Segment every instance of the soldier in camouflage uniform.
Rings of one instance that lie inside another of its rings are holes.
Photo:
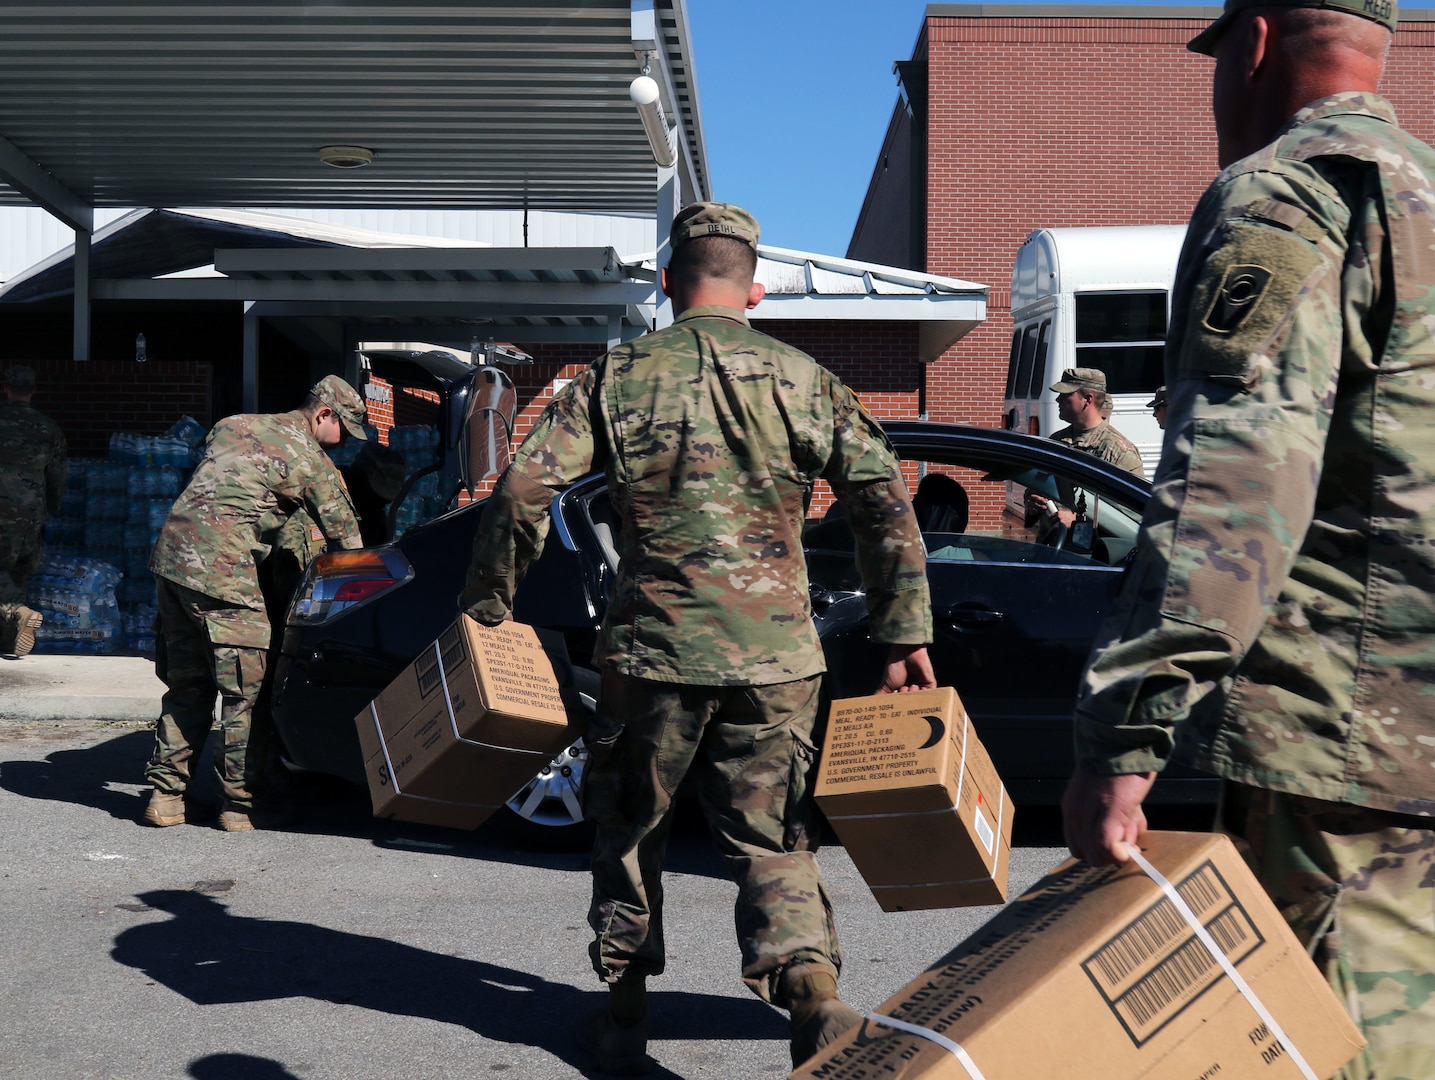
[[[1119,861],[1145,822],[1140,803],[1167,760],[1185,760],[1225,779],[1219,817],[1361,1027],[1370,1047],[1339,1075],[1350,1080],[1418,1080],[1435,1076],[1435,830],[1435,486],[1435,150],[1398,128],[1391,105],[1376,93],[1395,21],[1394,6],[1379,0],[1293,0],[1285,7],[1228,0],[1224,13],[1190,48],[1215,55],[1214,106],[1222,167],[1194,213],[1174,286],[1167,366],[1169,426],[1137,557],[1120,604],[1091,660],[1076,715],[1077,770],[1065,796],[1067,838],[1073,852],[1098,864]]]
[[[42,614],[25,605],[27,585],[40,556],[44,526],[48,515],[59,512],[64,492],[66,465],[66,443],[58,425],[31,404],[36,382],[33,368],[18,364],[6,370],[3,384],[6,403],[0,407],[0,654],[23,656],[33,649],[35,629],[41,624]]]
[[[1152,400],[1147,403],[1147,408],[1149,408],[1160,429],[1166,429],[1169,405],[1166,386],[1162,385],[1155,392]]]
[[[750,328],[744,315],[764,294],[753,281],[759,226],[746,211],[726,203],[687,206],[675,219],[662,286],[680,313],[673,326],[612,350],[558,393],[518,452],[485,511],[461,605],[473,618],[491,625],[509,616],[515,587],[542,547],[552,495],[591,470],[603,468],[622,523],[621,561],[596,658],[603,670],[601,713],[590,732],[583,807],[596,824],[591,960],[610,990],[609,1007],[584,1020],[579,1035],[605,1070],[624,1074],[648,1069],[645,979],[664,970],[661,869],[675,791],[691,770],[715,839],[740,887],[735,912],[745,981],[761,998],[791,1010],[793,1061],[802,1061],[859,1018],[835,996],[841,958],[829,899],[816,859],[818,825],[808,787],[823,656],[811,618],[801,531],[813,485],[820,476],[831,483],[856,531],[874,639],[891,644],[884,686],[890,690],[935,684],[925,647],[932,631],[924,552],[899,467],[883,432],[848,389],[806,355]]]
[[[1049,389],[1057,395],[1059,417],[1069,425],[1051,434],[1050,438],[1144,477],[1144,467],[1138,450],[1132,442],[1113,427],[1107,418],[1111,409],[1105,373],[1097,368],[1065,368],[1060,380]],[[1069,505],[1070,494],[1064,492],[1060,501],[1035,491],[1028,491],[1025,496],[1026,526],[1038,526],[1038,542],[1045,542],[1057,526],[1069,528],[1082,516],[1081,507]]]
[[[323,530],[304,506],[299,506],[274,536],[269,555],[259,564],[260,583],[273,631],[274,647],[278,646],[283,634],[282,622],[291,600],[311,561],[325,550],[327,539]],[[407,474],[402,454],[373,441],[365,443],[351,464],[338,466],[360,527],[363,547],[386,543],[390,538],[386,511],[389,504],[399,493]]]
[[[1050,438],[1097,457],[1144,478],[1144,468],[1139,451],[1132,442],[1113,427],[1107,418],[1110,409],[1105,372],[1095,368],[1066,368],[1061,379],[1049,389],[1058,395],[1058,414],[1069,425],[1053,433]]]
[[[361,546],[358,523],[342,479],[323,449],[349,436],[364,439],[362,399],[345,381],[331,374],[315,385],[299,410],[275,415],[237,415],[221,420],[209,434],[202,459],[163,526],[149,564],[158,584],[160,637],[155,670],[166,685],[153,755],[145,774],[154,789],[143,820],[163,827],[183,822],[191,764],[202,749],[211,726],[216,692],[220,695],[223,749],[214,755],[224,804],[218,821],[226,831],[244,831],[278,822],[284,814],[278,807],[255,807],[255,788],[264,783],[273,767],[272,737],[265,723],[253,723],[253,705],[262,685],[271,635],[257,569],[289,516],[304,507],[329,543],[347,549]]]

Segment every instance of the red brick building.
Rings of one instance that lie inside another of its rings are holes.
[[[1189,52],[1184,45],[1218,13],[1220,8],[1029,6],[930,4],[912,58],[897,64],[901,92],[847,256],[989,284],[987,320],[926,370],[925,408],[931,419],[999,425],[1011,330],[1010,281],[1015,251],[1033,228],[1183,223],[1218,167],[1208,96],[1213,60]],[[1435,143],[1435,11],[1402,12],[1385,87],[1406,129]]]

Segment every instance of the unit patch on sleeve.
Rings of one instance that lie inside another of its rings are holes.
[[[1203,326],[1218,334],[1232,334],[1261,302],[1272,277],[1271,271],[1261,266],[1244,264],[1229,266],[1203,320]]]

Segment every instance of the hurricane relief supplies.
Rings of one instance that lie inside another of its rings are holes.
[[[1242,1077],[1284,1080],[1328,1078],[1359,1051],[1363,1040],[1319,971],[1227,838],[1210,834],[1150,832],[1141,837],[1140,861],[1100,869],[1072,860],[1059,866],[931,968],[915,978],[835,1042],[790,1074],[790,1080],[855,1080],[879,1076],[895,1080],[1019,1080],[1060,1076],[1064,1080],[1219,1080]]]
[[[515,794],[578,734],[569,725],[554,668],[533,627],[511,621],[487,628],[463,614],[356,718],[375,816],[422,823],[473,829]]]
[[[1013,806],[954,689],[946,688],[832,701],[815,789],[817,802],[884,911],[898,911],[1001,903],[1005,901]]]

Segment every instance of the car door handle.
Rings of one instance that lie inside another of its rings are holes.
[[[962,626],[977,627],[993,626],[1002,621],[1005,617],[1004,613],[980,608],[960,607],[953,607],[936,613],[936,617],[950,623]]]

